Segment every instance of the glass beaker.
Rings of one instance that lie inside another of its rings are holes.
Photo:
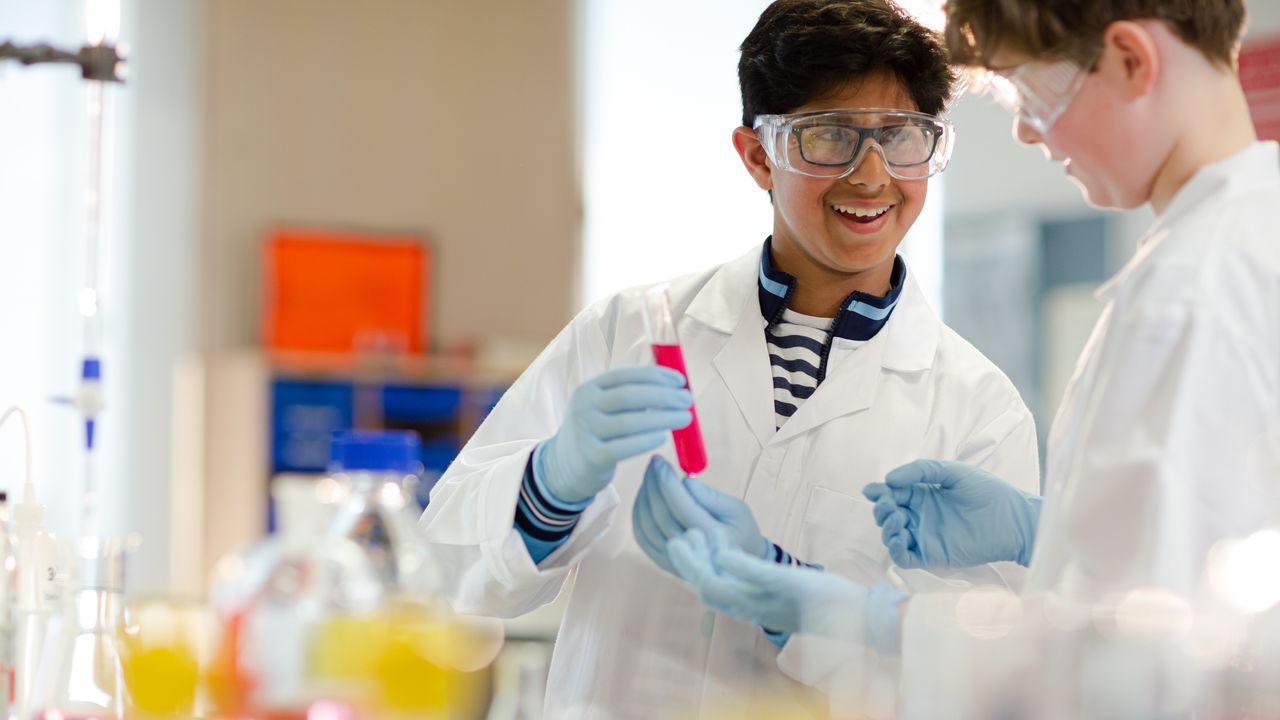
[[[152,597],[129,600],[125,602],[122,632],[118,636],[124,678],[129,697],[129,714],[131,718],[161,717],[168,718],[207,717],[207,699],[202,692],[201,674],[208,669],[210,651],[215,635],[215,622],[209,609],[194,600]]]
[[[45,717],[66,720],[105,720],[125,717],[127,694],[117,641],[121,626],[126,559],[136,547],[136,539],[112,537],[85,537],[75,543],[72,576],[76,581],[64,601],[62,611],[51,624],[36,684],[37,706]]]

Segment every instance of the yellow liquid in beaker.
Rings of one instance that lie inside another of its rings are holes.
[[[130,647],[130,642],[126,641],[122,648],[121,663],[132,709],[146,713],[191,716],[199,682],[199,667],[195,656],[191,649],[180,645],[145,647]]]
[[[394,606],[377,615],[365,618],[332,618],[322,624],[313,636],[310,667],[314,677],[324,683],[332,683],[338,692],[379,710],[379,716],[432,717],[465,717],[478,703],[486,690],[487,677],[484,672],[465,672],[459,669],[476,660],[478,649],[475,635],[448,617],[426,608],[411,606]]]

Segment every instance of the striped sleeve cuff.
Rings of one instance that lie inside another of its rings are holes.
[[[785,646],[792,634],[789,632],[778,632],[765,628],[761,628],[766,639],[777,648],[781,649]]]
[[[820,565],[809,563],[800,560],[775,543],[770,543],[771,547],[770,555],[765,559],[770,559],[779,564],[802,567],[821,570],[824,568]]]
[[[514,518],[514,527],[520,535],[534,563],[538,564],[568,540],[583,510],[593,501],[593,497],[577,503],[566,503],[557,499],[544,487],[534,471],[534,451],[526,465]]]
[[[771,542],[771,553],[767,558],[778,564],[821,570],[823,566],[802,561],[792,555],[780,546]],[[783,648],[791,637],[791,633],[774,631],[767,628],[762,628],[762,632],[768,641],[779,648]]]

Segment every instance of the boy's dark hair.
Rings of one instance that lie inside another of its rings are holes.
[[[886,72],[898,78],[920,112],[935,115],[941,113],[952,97],[955,79],[941,37],[910,17],[889,0],[777,0],[765,10],[742,44],[738,70],[743,106],[743,124],[750,127],[759,114],[783,114],[877,72]]]
[[[1233,64],[1246,16],[1243,0],[947,0],[946,9],[948,17],[946,38],[949,49],[956,62],[968,65],[985,65],[995,50],[1002,49],[1024,54],[1034,59],[1056,60],[1067,59],[1087,67],[1092,66],[1100,51],[1106,29],[1114,22],[1125,20],[1160,19],[1187,44],[1198,49],[1209,61],[1229,66]]]

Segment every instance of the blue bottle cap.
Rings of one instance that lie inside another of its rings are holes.
[[[417,433],[410,431],[388,431],[353,430],[335,433],[331,448],[330,470],[335,471],[374,471],[397,472],[408,474],[418,472],[420,468],[421,444]]]

